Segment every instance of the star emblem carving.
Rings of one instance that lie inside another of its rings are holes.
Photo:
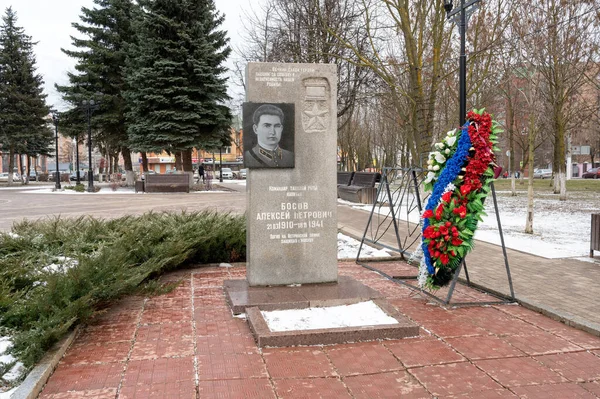
[[[324,119],[324,116],[330,112],[327,109],[321,110],[316,102],[314,102],[312,108],[304,111],[304,115],[308,117],[308,121],[306,125],[306,130],[324,130],[326,126]]]

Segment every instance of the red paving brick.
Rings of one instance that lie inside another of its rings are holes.
[[[489,390],[501,390],[503,387],[498,384],[487,375],[478,369],[472,364],[465,362],[410,369],[409,372],[415,376],[425,388],[435,396],[445,396],[463,394],[473,394],[477,392]]]
[[[586,382],[600,379],[600,358],[588,352],[578,352],[574,353],[564,353],[534,357],[535,359],[549,368],[557,372],[569,380],[575,382]]]
[[[145,325],[140,326],[138,332],[131,356],[131,360],[135,360],[154,359],[164,357],[188,357],[194,355],[193,332],[191,323],[172,323]]]
[[[514,394],[514,393],[507,389],[503,389],[501,390],[488,390],[471,392],[462,394],[446,396],[442,397],[445,399],[504,399],[517,398],[518,396]]]
[[[264,378],[268,377],[264,362],[260,355],[255,353],[215,353],[197,356],[198,368],[198,380],[244,379],[253,378]]]
[[[120,342],[90,343],[77,343],[72,346],[67,354],[61,359],[61,363],[68,365],[84,364],[105,363],[123,362],[127,360],[127,356],[131,346],[130,341],[122,341]]]
[[[77,339],[77,343],[104,343],[108,342],[131,341],[133,338],[137,327],[136,323],[124,323],[120,324],[110,324],[99,326],[88,326]]]
[[[326,354],[318,347],[308,347],[306,348],[269,348],[263,349],[263,354],[270,376],[275,379],[282,378],[328,377],[337,375]]]
[[[504,386],[509,387],[530,385],[555,384],[567,382],[567,380],[555,372],[531,358],[526,357],[515,358],[488,360],[479,361],[474,363],[497,381],[498,381]]]
[[[339,374],[343,376],[362,374],[378,373],[403,369],[402,365],[387,348],[383,346],[379,341],[337,345],[330,347],[325,347],[324,349]]]
[[[123,379],[123,387],[139,386],[146,385],[157,385],[183,381],[194,381],[194,360],[192,356],[185,358],[164,358],[149,360],[133,360],[128,362],[128,366]]]
[[[117,388],[107,388],[105,389],[89,390],[81,391],[77,391],[63,392],[52,394],[41,394],[38,399],[79,399],[83,398],[90,399],[115,399],[117,392]]]
[[[196,337],[197,354],[208,354],[212,353],[216,354],[235,353],[259,353],[252,334],[238,334],[234,335],[228,334],[219,335],[201,336]]]
[[[199,398],[434,398],[488,399],[517,397],[526,398],[600,398],[600,338],[568,326],[520,306],[506,305],[453,308],[429,304],[427,299],[353,263],[340,263],[340,275],[349,275],[382,292],[397,309],[422,325],[419,338],[338,345],[288,348],[257,348],[246,320],[233,317],[225,299],[223,280],[245,278],[245,268],[203,268],[190,271],[181,270],[164,277],[164,281],[179,281],[179,285],[167,294],[147,298],[131,297],[100,313],[84,330],[69,349],[48,381],[40,397],[55,399],[82,398]],[[480,300],[486,296],[461,286],[456,295]],[[404,271],[390,263],[388,271]]]
[[[465,361],[464,357],[455,351],[448,345],[440,340],[433,338],[414,338],[410,339],[384,342],[384,344],[395,356],[399,358],[403,365],[408,368],[422,366]]]
[[[501,338],[494,336],[480,336],[478,337],[470,337],[448,338],[445,340],[449,345],[464,356],[471,360],[490,359],[497,358],[510,357],[525,356],[525,353],[514,347]]]
[[[539,355],[564,352],[580,351],[582,348],[568,341],[547,332],[541,332],[535,335],[515,336],[506,336],[504,339],[512,345],[529,355]]]
[[[451,321],[444,321],[440,322],[434,321],[429,321],[422,323],[425,328],[432,333],[442,338],[486,335],[490,333],[483,328],[471,323],[469,319],[464,317],[459,319]]]
[[[583,388],[599,397],[600,397],[600,383],[599,381],[595,381],[593,382],[583,383],[579,385],[583,387]]]
[[[124,366],[124,363],[112,363],[108,364],[76,365],[73,366],[60,365],[54,372],[48,381],[44,389],[43,393],[47,395],[70,391],[80,391],[93,390],[114,389],[118,388]]]
[[[246,320],[229,317],[227,320],[207,321],[200,321],[196,320],[196,334],[200,336],[216,336],[225,335],[248,334],[250,333],[250,329]]]
[[[274,380],[277,396],[281,399],[346,399],[351,397],[343,383],[338,378],[313,378],[311,379],[294,379]]]
[[[194,380],[190,380],[186,381],[176,381],[161,383],[147,385],[125,386],[120,392],[119,398],[124,399],[141,399],[150,398],[163,399],[172,398],[191,399],[196,397],[196,389]]]
[[[417,380],[405,371],[397,371],[385,373],[353,376],[344,378],[344,382],[350,390],[354,398],[359,399],[387,398],[392,399],[398,398],[409,399],[433,398]]]
[[[550,398],[565,399],[589,399],[598,398],[592,394],[581,386],[573,383],[563,383],[565,384],[541,385],[537,385],[517,387],[513,388],[514,392],[521,398],[528,399],[546,399]]]
[[[237,380],[199,381],[199,398],[236,399],[246,398],[249,399],[275,399],[276,397],[270,382],[268,379],[241,379]]]

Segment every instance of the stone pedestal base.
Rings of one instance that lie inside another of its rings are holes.
[[[419,336],[419,326],[408,320],[391,306],[379,292],[370,288],[348,276],[340,276],[338,283],[318,284],[309,284],[300,286],[256,287],[249,287],[247,280],[226,280],[224,285],[228,302],[234,314],[246,313],[248,321],[259,347],[333,344],[381,339],[396,339]],[[307,330],[301,331],[271,332],[260,311],[267,310],[300,309],[311,307],[321,307],[347,305],[372,300],[387,314],[397,320],[397,324]]]

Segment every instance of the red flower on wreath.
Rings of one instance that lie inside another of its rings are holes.
[[[428,239],[432,238],[435,231],[434,227],[432,226],[428,226],[423,232],[423,234],[424,238]]]
[[[443,214],[443,205],[441,204],[436,208],[435,216],[436,220],[440,221]]]
[[[423,214],[422,218],[429,218],[433,217],[433,211],[431,209],[427,209]]]
[[[442,195],[442,201],[446,203],[449,203],[452,195],[452,193],[450,190]]]
[[[453,212],[454,213],[458,215],[461,219],[466,217],[466,215],[467,211],[465,206],[463,205],[459,207],[454,209]]]
[[[449,258],[448,254],[444,254],[446,253],[442,254],[441,254],[439,258],[443,266],[447,265],[449,262]]]
[[[470,193],[472,188],[470,184],[464,184],[460,187],[460,191],[463,196],[468,194],[469,193]]]

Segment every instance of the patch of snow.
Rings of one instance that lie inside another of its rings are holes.
[[[591,213],[600,213],[600,201],[595,193],[571,193],[567,201],[559,201],[558,196],[550,193],[536,193],[534,209],[533,234],[524,234],[527,211],[527,198],[523,193],[515,197],[510,196],[510,191],[497,191],[497,200],[505,244],[509,248],[547,258],[585,257],[589,252],[589,244],[591,225]],[[487,214],[479,224],[474,239],[499,245],[501,244],[497,221],[492,198],[488,197],[485,203],[485,210]],[[412,195],[407,195],[402,206],[398,206],[393,210],[398,219],[415,223],[419,223],[420,217],[417,208],[407,206],[407,202],[411,203]],[[362,205],[338,199],[338,204],[348,205],[369,212],[373,211],[373,205]],[[389,206],[377,204],[374,212],[382,217],[391,216]]]
[[[15,387],[8,391],[4,392],[1,391],[1,387],[0,390],[0,399],[10,399],[12,395],[17,389],[19,387]]]
[[[16,239],[21,237],[18,234],[10,232],[7,233],[11,238]]]
[[[338,243],[338,259],[352,258],[356,258],[360,244],[360,241],[354,239],[339,232],[337,237]],[[361,251],[361,258],[386,257],[391,257],[390,253],[386,249],[378,250],[370,246],[363,244]]]
[[[228,263],[221,263],[220,262],[219,267],[229,268],[233,266],[232,265]]]
[[[291,331],[366,326],[394,324],[399,322],[388,315],[372,301],[367,301],[349,305],[314,308],[296,309],[269,311],[260,311],[271,332],[287,331]]]
[[[55,263],[45,266],[42,269],[43,271],[52,273],[57,272],[63,273],[72,268],[78,265],[78,260],[63,256],[59,256],[54,258]]]
[[[8,382],[12,382],[18,379],[21,375],[24,369],[23,363],[16,361],[16,358],[6,352],[12,347],[12,343],[9,337],[0,336],[0,366],[2,366],[10,364],[15,363],[11,369],[1,377]],[[0,398],[6,397],[6,398],[10,397],[10,393],[15,390],[11,390],[11,391],[0,393]],[[8,396],[1,396],[6,395]]]

